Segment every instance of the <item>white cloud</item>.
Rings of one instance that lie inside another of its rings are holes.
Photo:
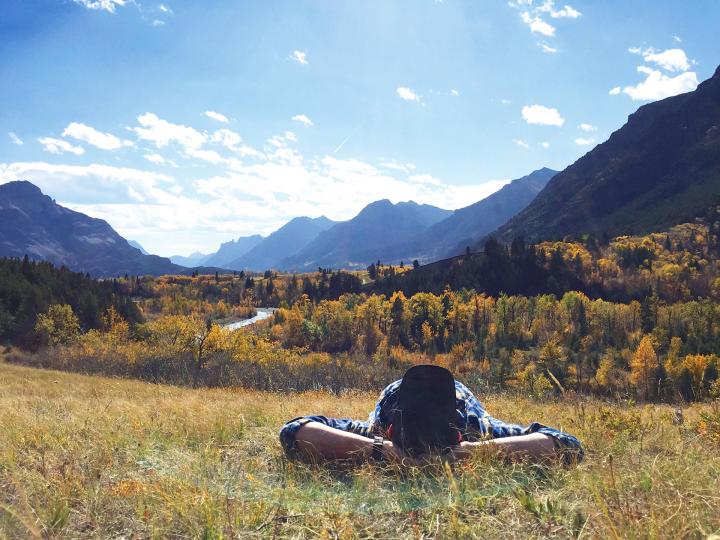
[[[140,154],[147,163],[148,170],[94,164],[81,166],[40,163],[0,164],[0,182],[27,178],[64,205],[92,216],[105,219],[124,236],[137,239],[153,252],[167,255],[188,252],[247,234],[271,232],[293,217],[326,215],[333,219],[349,219],[369,203],[385,197],[395,202],[409,200],[450,208],[460,208],[484,198],[506,184],[507,180],[494,180],[465,186],[451,185],[430,171],[417,170],[413,164],[387,159],[378,164],[328,155],[306,157],[293,145],[294,133],[284,132],[267,140],[260,152],[246,146],[240,134],[225,128],[209,133],[161,119],[151,112],[141,116],[131,130],[148,143]],[[177,179],[152,169],[164,166],[175,167],[174,154],[184,158],[182,176]],[[58,138],[56,145],[69,145],[67,141]],[[154,147],[170,149],[155,153]]]
[[[411,163],[399,163],[393,160],[392,162],[383,162],[379,165],[388,169],[402,171],[408,174],[416,169],[415,165]]]
[[[293,60],[302,65],[308,65],[308,62],[306,53],[298,50],[294,50],[290,57]]]
[[[678,43],[682,43],[682,39],[678,36],[677,35],[673,35],[672,38],[674,42]]]
[[[550,143],[548,142],[540,142],[539,145],[545,149],[548,149],[550,147]]]
[[[587,123],[582,123],[577,127],[583,131],[588,132],[592,132],[597,131],[597,127]]]
[[[292,120],[300,123],[306,126],[306,127],[310,127],[314,125],[314,124],[311,119],[307,116],[303,114],[299,114],[292,117]]]
[[[171,142],[175,142],[186,148],[198,148],[204,144],[207,140],[207,136],[193,128],[177,124],[171,123],[160,118],[153,113],[148,112],[138,117],[137,119],[141,127],[137,127],[131,128],[140,139],[152,142],[159,148],[166,146]]]
[[[582,146],[588,145],[592,145],[595,141],[595,139],[589,138],[576,138],[575,140],[575,144]]]
[[[122,140],[112,134],[104,133],[84,124],[76,122],[72,122],[64,130],[62,136],[76,139],[101,149],[110,151],[119,149],[123,147],[133,146],[132,141]]]
[[[74,146],[65,140],[48,137],[44,137],[37,140],[43,145],[45,151],[54,154],[61,154],[67,152],[77,155],[81,155],[85,153],[85,149],[79,146]]]
[[[508,105],[512,104],[512,101],[507,99],[501,99],[500,102],[504,105]]]
[[[562,9],[555,9],[554,0],[545,0],[545,2],[537,8],[537,11],[545,13],[549,13],[552,18],[570,18],[575,19],[581,16],[580,12],[567,4]]]
[[[163,26],[165,25],[165,21],[158,19],[154,19],[151,24],[152,24],[153,27],[158,27]]]
[[[527,106],[527,105],[522,108],[522,118],[529,124],[547,125],[561,127],[565,121],[556,108],[550,108],[537,104],[535,105]]]
[[[171,205],[177,202],[177,194],[173,193],[174,179],[166,175],[132,168],[116,167],[98,164],[82,165],[59,165],[42,162],[18,162],[9,164],[0,164],[0,183],[21,179],[29,180],[38,186],[44,192],[52,195],[60,201],[80,203],[118,203],[148,203]]]
[[[8,132],[8,135],[13,144],[18,145],[22,145],[25,143],[13,132]]]
[[[695,90],[699,83],[695,72],[685,72],[673,77],[668,76],[658,70],[654,70],[643,66],[639,66],[638,71],[646,75],[646,79],[634,86],[625,86],[621,91],[637,101],[653,101]]]
[[[158,7],[158,10],[164,13],[171,14],[173,14],[173,11],[169,7],[164,4],[160,4]]]
[[[396,90],[397,95],[402,99],[408,101],[414,101],[422,104],[422,100],[421,96],[417,95],[414,91],[407,87],[398,87]]]
[[[178,167],[173,161],[165,159],[162,155],[155,153],[149,153],[142,156],[147,160],[152,163],[159,165],[166,165],[174,167]]]
[[[552,54],[558,52],[557,48],[552,47],[545,43],[541,43],[537,44],[539,45],[543,52]]]
[[[458,90],[454,89],[451,89],[450,91],[450,95],[454,97],[456,97],[460,95]]]
[[[622,88],[618,85],[609,91],[610,95],[626,94],[636,101],[652,101],[662,99],[694,90],[699,84],[696,72],[688,71],[695,62],[689,59],[686,53],[681,49],[676,48],[663,51],[658,51],[652,47],[644,49],[637,47],[627,49],[631,53],[641,56],[645,62],[654,64],[660,68],[658,69],[642,65],[637,67],[637,71],[645,75],[645,79],[636,85],[629,85]],[[665,74],[661,69],[671,74],[678,73],[674,76]]]
[[[659,52],[652,48],[642,49],[638,47],[633,47],[627,50],[633,54],[641,55],[646,63],[654,63],[661,68],[671,72],[681,72],[689,70],[691,66],[694,62],[690,61],[684,50],[677,48],[673,49],[669,49]]]
[[[526,142],[520,139],[513,139],[513,142],[519,146],[523,147],[523,148],[527,149],[529,148],[529,144]]]
[[[539,33],[550,38],[555,35],[555,28],[538,16],[532,16],[526,11],[521,14],[522,21],[530,27],[532,33]]]
[[[114,13],[117,6],[123,7],[128,3],[127,0],[72,0],[77,4],[89,9],[96,10],[103,10],[112,13]]]
[[[205,111],[205,116],[222,123],[227,123],[229,122],[228,118],[224,115],[220,113],[213,111]]]

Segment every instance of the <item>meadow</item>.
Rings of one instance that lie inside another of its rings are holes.
[[[491,414],[508,421],[526,423],[535,419],[577,435],[587,450],[586,460],[574,469],[555,465],[508,464],[488,455],[455,466],[433,463],[422,469],[401,470],[367,465],[355,468],[289,462],[282,453],[276,434],[285,420],[309,412],[365,418],[377,395],[364,392],[334,394],[315,392],[277,394],[243,389],[193,389],[0,364],[0,538],[246,538],[275,537],[312,538],[711,538],[720,533],[720,413],[718,402],[683,406],[681,417],[671,405],[603,402],[595,398],[529,399],[503,393],[480,396]]]

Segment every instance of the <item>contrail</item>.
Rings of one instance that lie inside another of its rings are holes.
[[[341,150],[343,146],[347,143],[352,136],[352,133],[346,137],[337,147],[333,152],[333,154],[335,154],[340,150]]]

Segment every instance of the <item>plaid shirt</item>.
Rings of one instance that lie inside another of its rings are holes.
[[[581,461],[584,455],[580,442],[573,436],[553,428],[534,422],[527,426],[506,423],[490,416],[479,401],[465,385],[455,380],[456,393],[457,425],[466,441],[476,441],[537,433],[541,433],[551,437],[557,450],[568,463]],[[339,419],[322,416],[306,416],[293,419],[283,426],[279,433],[281,444],[289,456],[294,456],[296,452],[295,440],[297,432],[301,426],[309,422],[319,422],[334,428],[371,438],[376,435],[387,436],[387,431],[391,423],[391,414],[397,400],[397,393],[401,379],[390,384],[383,390],[375,407],[367,421],[363,421],[344,418]]]

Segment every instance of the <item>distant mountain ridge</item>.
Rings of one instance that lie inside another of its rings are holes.
[[[334,226],[337,223],[324,216],[316,218],[298,217],[293,219],[261,241],[244,254],[228,262],[226,266],[234,270],[254,270],[259,271],[274,268],[278,268],[282,260],[295,254],[309,244],[321,233]]]
[[[713,77],[700,84],[696,90],[642,106],[605,142],[599,145],[554,177],[536,199],[495,233],[503,242],[518,237],[534,240],[558,238],[568,234],[592,233],[596,235],[642,234],[690,220],[717,201],[720,195],[720,66]]]
[[[394,204],[386,199],[368,204],[360,213],[350,220],[338,223],[331,228],[319,234],[317,238],[296,254],[280,261],[279,266],[283,269],[299,271],[313,270],[319,267],[344,268],[363,268],[375,261],[383,248],[407,242],[432,225],[448,217],[453,211],[411,201]]]
[[[231,240],[222,244],[217,252],[205,258],[202,262],[203,265],[212,266],[224,267],[230,268],[229,264],[246,253],[251,250],[265,239],[260,235],[257,234],[252,236],[240,237],[236,240]]]
[[[389,263],[416,260],[424,263],[455,255],[464,250],[466,246],[471,246],[485,235],[499,227],[529,204],[547,184],[557,171],[547,168],[541,168],[523,177],[513,180],[489,196],[471,205],[456,210],[445,219],[430,226],[427,230],[421,231],[410,241],[400,245],[389,246],[378,254],[378,258]]]
[[[198,266],[203,265],[208,258],[212,256],[212,254],[204,254],[199,252],[195,252],[188,256],[174,255],[168,258],[175,264],[186,267],[190,268]]]
[[[61,206],[29,181],[15,181],[0,185],[0,257],[23,257],[27,254],[32,259],[49,261],[58,266],[64,265],[71,270],[85,272],[97,277],[122,275],[151,274],[156,275],[185,273],[187,269],[173,264],[169,259],[153,255],[145,255],[137,248],[132,246],[105,221],[87,216]]]

